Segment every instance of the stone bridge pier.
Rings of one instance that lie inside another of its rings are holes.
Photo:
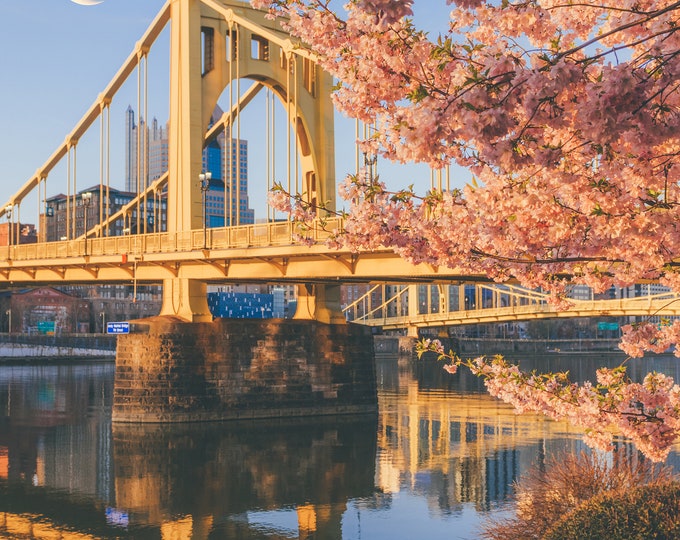
[[[113,421],[143,423],[185,422],[315,415],[367,413],[377,411],[376,381],[372,337],[369,329],[351,324],[329,324],[313,320],[293,319],[217,319],[211,322],[187,322],[166,315],[132,322],[130,334],[119,336],[114,389]]]

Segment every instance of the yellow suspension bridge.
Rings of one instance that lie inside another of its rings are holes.
[[[347,319],[388,328],[496,321],[553,316],[584,316],[592,314],[675,315],[677,303],[669,297],[576,303],[570,311],[558,313],[533,292],[510,288],[498,289],[493,295],[512,300],[483,309],[443,306],[435,312],[418,313],[414,289],[405,286],[369,318],[341,314],[339,288],[342,283],[429,283],[444,286],[487,282],[485,276],[467,275],[455,269],[409,264],[387,249],[357,253],[329,249],[324,243],[327,233],[316,231],[312,247],[294,242],[295,225],[269,208],[266,223],[240,224],[238,176],[231,159],[224,159],[224,217],[222,227],[206,226],[203,149],[221,135],[239,141],[241,114],[261,92],[266,93],[267,121],[260,151],[267,158],[267,189],[281,176],[286,189],[312,204],[322,202],[335,209],[334,111],[330,98],[333,79],[316,66],[315,57],[261,12],[238,0],[173,0],[166,3],[117,72],[57,148],[0,208],[0,216],[8,221],[8,245],[0,247],[0,285],[80,283],[163,283],[164,299],[161,313],[191,322],[211,320],[206,300],[207,283],[295,283],[306,302],[298,302],[297,318],[312,318],[324,322],[343,322]],[[112,206],[111,149],[111,108],[120,90],[136,73],[138,125],[147,125],[149,53],[167,27],[169,34],[169,97],[168,172],[153,181],[141,152],[145,142],[137,139],[137,190],[133,199],[121,207]],[[94,188],[90,177],[79,176],[79,143],[87,137],[99,138],[98,158],[100,175]],[[21,209],[29,203],[38,208],[39,242],[31,244],[20,243]],[[46,229],[53,216],[48,203],[50,193],[66,193],[60,238],[47,238]],[[275,124],[275,108],[283,109],[285,133],[282,139]],[[410,311],[389,315],[389,304],[410,304]],[[215,123],[211,119],[220,99],[226,112]],[[342,229],[342,220],[330,220],[326,230]],[[357,138],[365,137],[367,127],[357,125]],[[355,170],[363,164],[357,150]],[[65,170],[65,178],[58,178],[58,170]]]

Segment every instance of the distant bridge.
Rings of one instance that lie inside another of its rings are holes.
[[[388,293],[383,285],[376,285],[360,298],[348,305],[344,310],[347,318],[357,323],[389,330],[409,328],[412,332],[419,328],[453,326],[473,324],[581,317],[616,317],[633,316],[650,318],[655,317],[680,317],[680,295],[671,292],[626,298],[588,300],[572,299],[570,309],[559,309],[553,304],[549,303],[547,294],[513,285],[499,285],[479,284],[473,287],[462,285],[437,285],[433,303],[433,296],[427,287],[412,284],[388,288]]]

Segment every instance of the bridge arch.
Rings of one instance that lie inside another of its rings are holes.
[[[333,106],[331,100],[332,77],[317,67],[313,59],[295,48],[287,35],[277,28],[277,23],[266,18],[264,13],[250,8],[242,2],[222,1],[223,7],[219,13],[206,2],[202,3],[201,15],[202,89],[202,120],[205,133],[215,107],[227,88],[240,80],[250,80],[272,91],[287,113],[287,122],[295,140],[293,144],[299,157],[299,173],[302,180],[301,194],[310,202],[328,202],[334,210],[335,202],[335,177],[333,123]]]

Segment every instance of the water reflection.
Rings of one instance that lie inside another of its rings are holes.
[[[244,538],[252,527],[248,513],[294,508],[300,529],[317,533],[319,538],[341,538],[341,521],[348,499],[372,495],[376,448],[376,417],[354,418],[325,418],[309,421],[229,423],[209,426],[165,426],[153,429],[142,429],[129,426],[116,426],[113,431],[116,495],[116,506],[128,514],[129,526],[168,526],[174,516],[182,516],[180,528],[188,528],[187,516],[191,516],[191,538],[207,538],[207,531],[219,538]]]
[[[479,380],[463,372],[451,378],[434,362],[400,365],[395,357],[378,361],[379,416],[164,426],[111,426],[112,364],[48,367],[0,367],[0,537],[91,539],[99,538],[172,539],[348,539],[475,538],[477,527],[486,517],[506,510],[512,482],[534,463],[563,448],[574,452],[582,447],[578,432],[538,416],[516,416],[509,408],[485,394]],[[576,377],[592,376],[587,372],[602,363],[602,358],[554,359],[550,362],[570,362]],[[655,369],[676,370],[676,360],[656,361]]]

